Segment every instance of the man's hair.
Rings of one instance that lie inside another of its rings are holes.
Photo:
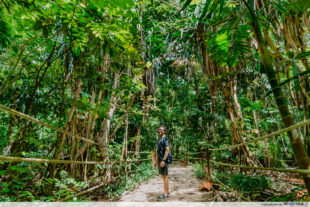
[[[163,129],[166,133],[166,127],[163,125],[162,125],[157,128],[163,128]]]

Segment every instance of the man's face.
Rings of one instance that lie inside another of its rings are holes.
[[[162,136],[166,133],[165,132],[164,128],[160,128],[162,127],[158,128],[158,133],[161,137]]]

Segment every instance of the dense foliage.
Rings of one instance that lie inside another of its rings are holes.
[[[151,158],[137,152],[155,150],[158,125],[166,125],[173,156],[186,159],[186,152],[203,152],[207,147],[216,148],[246,142],[310,118],[310,80],[309,56],[310,38],[309,2],[305,0],[290,1],[286,0],[269,1],[265,0],[182,0],[178,1],[162,0],[58,0],[54,1],[22,0],[0,0],[0,104],[11,108],[49,124],[99,143],[95,145],[45,127],[4,111],[0,111],[1,117],[0,131],[2,156],[82,161],[105,161],[103,165],[53,164],[0,162],[0,200],[58,200],[71,197],[86,187],[101,182],[114,183],[113,178],[125,174],[127,166],[125,160]],[[310,148],[310,126],[304,127],[237,149],[212,154],[213,159],[247,165],[271,167],[296,167],[308,169]],[[270,186],[270,180],[263,178],[247,178],[237,175],[232,177],[230,185],[246,193]],[[152,171],[150,165],[142,164],[149,173],[142,177],[150,177]],[[116,196],[117,188],[101,194]],[[310,188],[310,177],[304,177],[308,191]],[[116,165],[108,165],[110,161],[121,162]],[[121,186],[128,181],[119,180]],[[138,169],[139,162],[131,168]]]

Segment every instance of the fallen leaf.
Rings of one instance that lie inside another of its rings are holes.
[[[180,164],[183,168],[184,167],[188,165],[188,163],[182,160],[180,160]]]
[[[304,190],[298,191],[296,190],[295,192],[297,197],[300,198],[307,194],[307,190],[306,189],[302,189]]]
[[[201,189],[208,189],[206,190],[210,191],[214,183],[212,182],[204,181],[206,182],[201,183],[200,186]]]

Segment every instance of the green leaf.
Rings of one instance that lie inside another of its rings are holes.
[[[216,42],[220,48],[221,49],[225,51],[226,52],[228,52],[228,47],[230,46],[230,42],[229,42],[227,33],[225,33],[217,35],[215,41],[216,39]]]
[[[196,56],[199,62],[202,63],[202,61],[199,55],[197,48],[195,46],[194,51]]]
[[[28,169],[23,168],[25,167],[17,166],[10,166],[10,169],[14,171],[21,172],[23,172],[27,170]]]
[[[294,76],[298,75],[298,73],[295,59],[293,59],[293,70]],[[294,89],[297,91],[299,91],[299,87],[298,80],[296,79],[294,79]]]
[[[201,15],[199,19],[200,22],[204,17],[205,17],[209,7],[210,3],[208,0],[207,2],[206,2]]]
[[[193,0],[186,0],[186,1],[183,6],[181,10],[181,11],[185,9],[192,1]]]
[[[300,53],[294,58],[297,59],[303,58],[310,55],[310,51],[308,51],[306,52]]]
[[[310,6],[310,1],[308,0],[296,0],[295,6],[297,6],[295,7],[301,11],[307,11],[308,8],[309,10]]]
[[[66,190],[62,190],[58,191],[55,195],[61,195],[66,193]]]

